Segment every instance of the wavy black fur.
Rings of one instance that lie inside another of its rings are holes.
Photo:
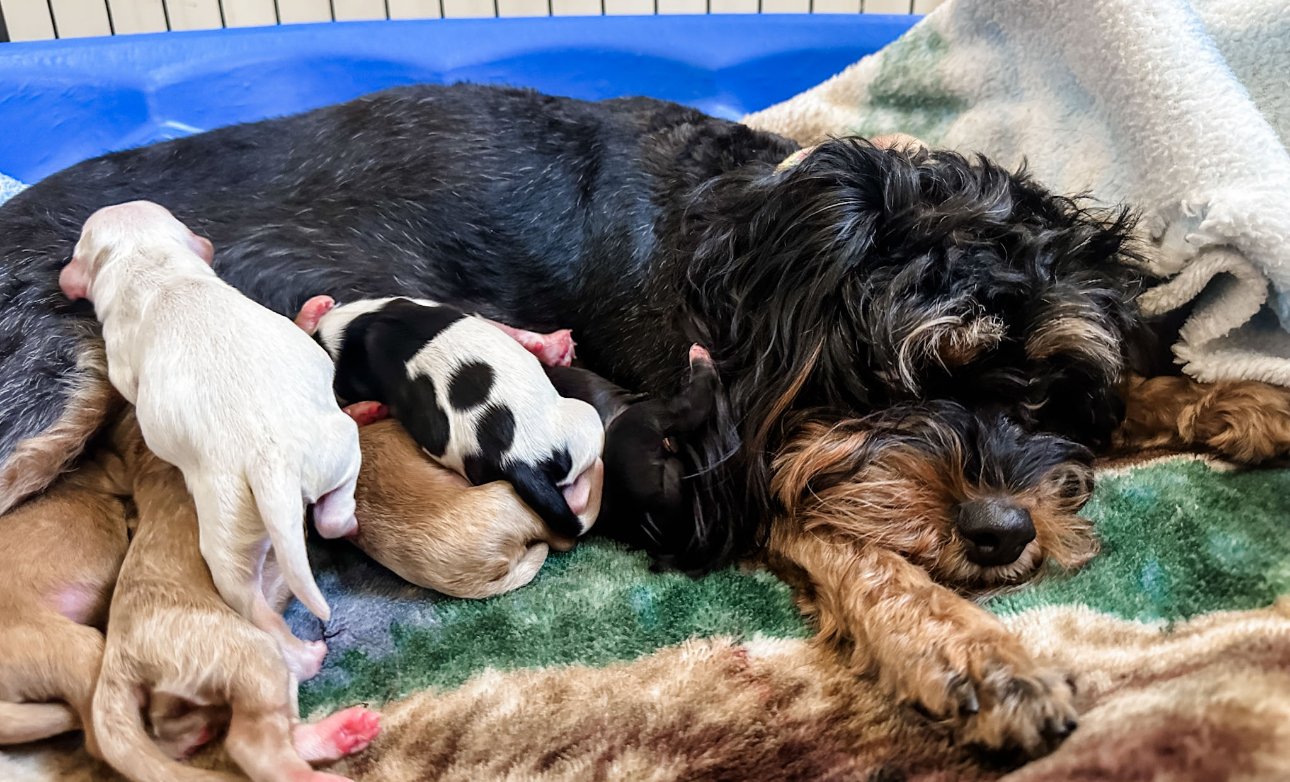
[[[84,219],[99,206],[139,198],[158,201],[216,245],[215,270],[249,296],[287,316],[318,292],[343,300],[392,295],[434,298],[531,330],[573,327],[586,365],[627,388],[667,396],[687,378],[686,347],[696,341],[711,349],[728,392],[728,410],[693,439],[705,467],[695,481],[696,523],[667,530],[650,549],[661,561],[692,571],[714,567],[756,545],[773,510],[767,489],[768,464],[784,435],[785,411],[812,408],[859,414],[900,401],[940,397],[1093,445],[1105,438],[1117,416],[1113,391],[1135,323],[1131,276],[1121,264],[1128,218],[1094,214],[982,159],[880,150],[859,139],[830,140],[790,171],[774,170],[797,146],[785,139],[664,102],[636,98],[589,103],[523,91],[462,85],[401,87],[302,115],[233,127],[88,161],[42,181],[0,208],[0,459],[9,460],[18,441],[41,433],[57,418],[77,373],[75,359],[94,332],[86,310],[68,307],[55,282]]]

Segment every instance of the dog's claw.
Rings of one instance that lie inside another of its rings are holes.
[[[1004,751],[1013,757],[1034,758],[1054,750],[1077,726],[1073,692],[1064,673],[1040,668],[1015,638],[984,623],[976,629],[981,636],[953,647],[930,651],[927,655],[901,661],[904,674],[898,692],[931,720],[950,729],[960,742],[989,752]]]

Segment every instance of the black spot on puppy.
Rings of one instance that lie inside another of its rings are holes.
[[[389,403],[392,416],[402,423],[414,440],[430,455],[437,458],[444,456],[450,437],[450,423],[447,415],[438,403],[435,383],[429,376],[422,375],[395,386]]]
[[[479,452],[466,455],[463,459],[463,471],[466,478],[474,485],[480,485],[496,480],[507,479],[506,473],[502,466],[502,457],[510,447],[514,437],[515,422],[514,415],[508,407],[494,404],[489,406],[482,414],[476,423],[476,435]]]
[[[509,407],[494,404],[488,407],[480,417],[477,423],[477,439],[482,458],[493,463],[500,463],[504,454],[509,450],[514,438],[515,426],[515,418]]]
[[[494,370],[487,364],[477,361],[470,361],[459,366],[454,372],[449,384],[449,402],[457,410],[465,412],[484,403],[488,398],[494,383]]]

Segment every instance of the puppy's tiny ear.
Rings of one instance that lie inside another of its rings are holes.
[[[197,235],[189,231],[187,241],[189,248],[200,257],[209,265],[213,265],[214,251],[213,245],[209,239]]]

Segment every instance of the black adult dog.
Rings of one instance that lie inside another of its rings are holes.
[[[931,541],[951,568],[917,563],[960,588],[1018,582],[1034,574],[1049,541],[1062,540],[1090,486],[1089,447],[1105,443],[1121,414],[1116,390],[1138,322],[1130,299],[1135,283],[1124,264],[1127,217],[1094,214],[988,162],[942,152],[887,149],[850,137],[821,144],[793,166],[779,166],[798,146],[783,138],[648,98],[586,103],[514,89],[423,86],[395,89],[302,115],[239,126],[88,161],[42,181],[0,209],[0,511],[47,483],[97,430],[109,401],[92,319],[61,297],[56,281],[84,219],[102,205],[142,198],[159,202],[217,247],[215,270],[253,298],[288,317],[319,292],[344,300],[399,295],[449,302],[511,325],[542,331],[571,327],[585,365],[627,388],[665,397],[684,386],[691,343],[710,349],[724,390],[721,406],[678,452],[697,455],[687,490],[694,513],[660,525],[643,541],[660,561],[695,572],[717,566],[764,543],[771,520],[825,496],[845,496],[851,510],[887,517],[915,507],[919,513],[891,521],[911,541]],[[895,646],[881,660],[897,693],[937,712],[947,687],[960,699],[947,718],[973,721],[978,739],[995,747],[1016,741],[1035,751],[1064,734],[1069,690],[1015,650],[991,663],[994,643],[964,628],[955,647],[972,650],[965,661],[915,664]],[[774,465],[826,465],[819,474],[787,474],[771,494]],[[838,492],[876,474],[886,506],[867,504],[865,489]],[[904,467],[872,469],[862,454],[898,455]],[[869,522],[849,527],[912,556]],[[846,559],[788,552],[804,568]],[[884,416],[878,424],[833,425],[871,413]],[[835,631],[844,638],[872,631],[857,624]],[[863,601],[844,602],[835,611],[866,612]],[[944,486],[933,492],[915,479],[920,474]]]
[[[703,570],[754,545],[770,507],[767,472],[786,411],[813,408],[863,412],[913,398],[944,397],[1007,411],[1024,424],[1093,445],[1105,439],[1118,419],[1113,386],[1122,366],[1122,337],[1134,323],[1119,256],[1126,223],[1102,221],[987,162],[943,154],[889,152],[857,139],[831,140],[788,171],[774,170],[797,146],[783,138],[647,98],[586,103],[518,90],[463,85],[398,88],[295,117],[237,126],[80,163],[21,193],[0,210],[0,510],[48,482],[95,427],[103,380],[92,354],[93,322],[58,293],[57,278],[85,217],[102,205],[141,198],[157,201],[216,244],[216,271],[255,300],[288,315],[321,291],[344,299],[394,295],[435,297],[510,323],[541,330],[573,327],[583,363],[628,388],[670,392],[686,377],[688,345],[709,345],[722,373],[742,448],[706,472],[707,491],[727,494],[727,502],[704,504],[695,528],[666,530],[653,549],[683,568]]]

